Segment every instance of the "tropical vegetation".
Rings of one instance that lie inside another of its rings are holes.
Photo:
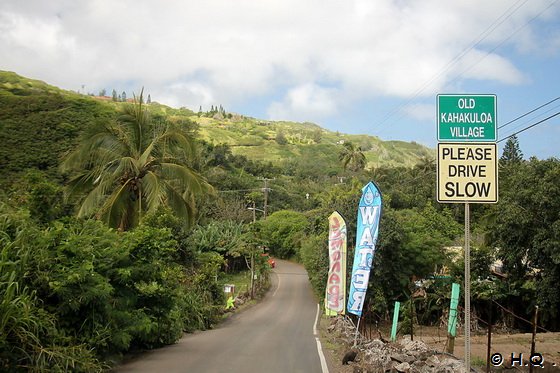
[[[435,201],[436,166],[433,151],[415,143],[385,142],[373,136],[346,135],[325,130],[314,124],[264,121],[228,112],[219,104],[208,111],[170,108],[157,103],[156,97],[144,103],[142,90],[133,102],[92,97],[66,91],[7,72],[0,73],[0,186],[0,371],[103,371],[116,363],[126,354],[173,343],[184,333],[213,327],[225,315],[224,283],[233,276],[244,276],[250,268],[258,273],[260,292],[266,288],[269,269],[263,254],[299,261],[305,265],[318,302],[324,295],[328,267],[327,218],[335,210],[347,219],[350,268],[356,231],[356,208],[364,184],[373,179],[383,192],[383,214],[365,308],[383,322],[397,301],[412,302],[419,324],[438,324],[449,303],[449,290],[452,282],[462,283],[463,209],[460,204],[440,204]],[[484,319],[491,299],[502,306],[493,318],[506,327],[527,330],[529,326],[520,319],[510,318],[504,308],[527,320],[539,305],[540,326],[559,331],[560,283],[560,162],[556,159],[524,158],[517,138],[507,141],[499,166],[500,196],[496,205],[471,205],[473,313]],[[426,292],[423,298],[411,298],[419,285]]]
[[[134,99],[134,104],[123,107],[116,120],[102,121],[93,125],[85,131],[84,137],[77,149],[68,156],[62,164],[62,172],[70,172],[75,171],[68,183],[67,187],[71,195],[84,194],[77,217],[89,217],[95,215],[112,227],[122,230],[127,230],[138,225],[143,215],[156,210],[163,205],[172,209],[175,214],[189,223],[193,223],[196,198],[210,192],[211,188],[204,178],[191,167],[194,150],[193,139],[185,129],[162,118],[154,120],[143,102],[143,92],[139,97]]]

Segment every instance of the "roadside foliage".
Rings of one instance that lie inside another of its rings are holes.
[[[168,108],[155,102],[142,103],[105,102],[0,71],[0,228],[0,371],[104,371],[120,361],[127,354],[174,343],[185,333],[214,327],[225,315],[224,285],[237,278],[248,279],[252,263],[259,294],[267,289],[271,257],[299,261],[306,267],[317,301],[322,304],[328,273],[328,217],[336,210],[347,220],[348,258],[353,258],[356,236],[356,214],[362,186],[374,180],[383,194],[383,212],[364,309],[383,321],[389,319],[395,301],[414,307],[417,321],[423,325],[437,325],[448,308],[452,281],[462,284],[463,208],[459,205],[436,203],[435,152],[415,143],[383,142],[378,139],[329,132],[311,123],[265,122],[228,112],[221,105],[209,113]],[[497,205],[474,205],[471,212],[472,240],[473,311],[483,316],[490,298],[529,320],[535,305],[539,306],[540,325],[550,330],[560,330],[560,191],[560,164],[558,159],[523,159],[517,139],[511,139],[506,146],[499,166],[500,196]],[[497,311],[495,319],[507,327],[528,331],[528,326]],[[249,296],[249,284],[246,280],[236,293]],[[425,294],[412,299],[420,284]],[[352,261],[348,260],[346,273],[350,276]]]

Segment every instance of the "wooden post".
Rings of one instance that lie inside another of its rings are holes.
[[[489,303],[490,307],[489,307],[488,328],[487,349],[487,353],[486,372],[488,373],[490,372],[490,368],[491,348],[491,343],[492,323],[492,300],[490,300]]]
[[[360,322],[362,317],[360,316],[359,315],[356,328],[354,342],[353,347],[354,349],[357,345],[357,339],[359,331]]]
[[[456,335],[457,315],[457,309],[459,298],[460,289],[460,285],[456,283],[452,283],[452,288],[449,314],[448,325],[448,339],[447,352],[453,355],[454,349],[454,343]]]
[[[396,341],[396,337],[398,321],[400,308],[400,302],[396,301],[395,304],[394,310],[392,327],[391,332],[391,337],[390,337],[392,342]]]
[[[533,324],[532,340],[531,345],[531,354],[530,359],[532,359],[532,358],[535,353],[535,342],[537,329],[538,311],[539,307],[537,306],[536,305],[535,310]],[[529,373],[533,373],[533,365],[531,361],[529,364]]]
[[[251,299],[254,299],[254,279],[255,275],[254,266],[255,265],[254,260],[254,249],[252,249],[251,254],[251,283],[250,281],[251,287]]]
[[[271,179],[268,179],[264,178],[264,186],[263,190],[264,194],[264,203],[263,216],[263,220],[266,220],[268,213],[268,191],[269,193],[268,182]]]
[[[413,323],[414,319],[413,306],[413,299],[412,294],[411,292],[410,303],[410,329],[411,341],[413,341]]]

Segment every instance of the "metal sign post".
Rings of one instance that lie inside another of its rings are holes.
[[[464,267],[465,277],[464,292],[465,314],[464,332],[465,340],[465,350],[464,355],[466,371],[470,372],[471,363],[470,334],[471,318],[470,295],[470,209],[469,204],[467,201],[465,204],[465,246],[464,250],[465,262]]]
[[[441,203],[465,203],[464,287],[465,319],[464,327],[465,339],[465,350],[464,357],[466,369],[468,373],[471,367],[470,330],[471,322],[470,289],[470,218],[469,203],[497,203],[498,199],[497,158],[496,142],[497,134],[497,100],[496,95],[490,94],[476,95],[449,94],[445,95],[437,95],[437,135],[438,143],[437,200]]]

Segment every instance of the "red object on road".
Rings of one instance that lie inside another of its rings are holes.
[[[268,253],[262,253],[261,256],[267,258],[267,261],[271,268],[275,268],[275,260],[273,258],[272,259]]]

